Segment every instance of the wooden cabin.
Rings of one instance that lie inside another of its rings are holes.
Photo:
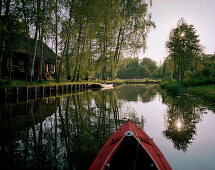
[[[30,67],[34,54],[35,44],[35,40],[29,37],[27,37],[21,34],[6,34],[5,41],[5,48],[1,64],[1,79],[8,79],[11,73],[11,79],[14,80],[26,80],[28,75],[30,71]],[[55,73],[55,61],[56,55],[45,43],[41,43],[39,40],[37,43],[37,50],[35,59],[34,70],[34,80],[39,80],[39,72],[40,62],[42,62],[42,79],[46,79],[45,80],[53,78]],[[43,58],[42,55],[42,48],[43,50]],[[0,33],[0,38],[1,36],[1,31]],[[11,68],[11,72],[10,71],[10,66]]]

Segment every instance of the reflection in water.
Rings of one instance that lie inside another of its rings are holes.
[[[141,101],[145,103],[149,102],[153,100],[158,91],[158,86],[156,85],[146,85],[142,86],[138,85],[133,85],[131,86],[124,86],[120,88],[119,87],[118,94],[119,98],[128,101]]]
[[[179,119],[178,119],[175,124],[178,131],[181,131],[182,127],[183,129],[183,124],[181,120]]]
[[[97,153],[110,136],[117,130],[122,123],[122,118],[130,116],[143,129],[147,121],[144,115],[138,113],[138,105],[143,111],[146,105],[155,100],[159,90],[158,86],[152,85],[144,85],[138,86],[134,85],[118,87],[110,90],[99,91],[93,92],[91,91],[58,98],[47,98],[42,100],[32,101],[15,105],[1,106],[0,111],[0,169],[69,169],[87,169],[90,165]],[[205,109],[198,103],[187,96],[179,97],[170,96],[161,90],[162,102],[168,107],[164,116],[165,120],[165,130],[154,128],[149,128],[161,132],[168,142],[170,139],[176,149],[186,151],[189,146],[193,142],[194,138],[197,133],[196,125],[202,120],[201,116],[205,113]],[[155,120],[154,117],[158,119],[156,113],[149,113],[154,122],[162,122],[162,120]],[[159,107],[163,105],[160,101],[155,107]]]
[[[163,101],[168,107],[167,106],[166,120],[165,118],[166,129],[167,130],[163,131],[164,136],[172,141],[176,149],[186,151],[188,147],[192,142],[194,139],[196,132],[196,124],[200,122],[201,121],[201,117],[204,113],[204,109],[199,109],[202,107],[195,102],[196,101],[186,96],[179,96],[173,97],[175,96],[169,96],[165,93],[162,93]]]
[[[119,113],[119,109],[122,104],[122,100],[118,100],[117,90],[105,90],[107,91],[87,92],[80,94],[75,94],[67,97],[59,98],[49,98],[42,100],[32,101],[28,103],[21,104],[14,106],[4,106],[0,109],[2,113],[0,121],[0,133],[1,137],[0,142],[0,163],[1,169],[6,167],[10,169],[20,168],[21,169],[29,168],[44,169],[87,169],[99,150],[111,135],[113,133],[117,130],[122,123],[121,119],[127,114]],[[139,119],[136,114],[132,113],[129,116],[138,123],[143,129],[144,123],[143,116]],[[139,94],[134,92],[133,97],[137,99]]]

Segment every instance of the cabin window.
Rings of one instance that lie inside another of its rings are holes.
[[[24,62],[23,61],[19,61],[19,69],[22,73],[24,70]]]
[[[44,71],[46,71],[46,64],[44,63],[42,64],[43,70]]]
[[[55,71],[55,65],[51,64],[50,66],[50,70],[53,74]]]
[[[8,71],[9,71],[11,67],[11,71],[13,71],[12,65],[12,61],[13,60],[9,59],[7,61],[7,67]]]
[[[49,72],[49,64],[46,64],[46,72]]]

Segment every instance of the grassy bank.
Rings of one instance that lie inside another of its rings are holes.
[[[179,82],[168,81],[164,81],[160,83],[160,87],[166,89],[167,89],[167,91],[172,93],[175,94],[179,94],[188,93],[196,95],[210,100],[215,100],[215,80],[211,78],[193,78],[191,79],[187,79],[183,81]]]
[[[206,99],[212,100],[215,101],[215,86],[214,84],[212,85],[205,85],[193,87],[189,87],[187,90],[189,93],[202,97]]]
[[[30,83],[25,81],[17,80],[13,80],[10,82],[6,80],[7,81],[1,81],[0,84],[0,88],[5,88],[5,87],[9,88],[16,87],[23,87],[40,86],[53,86],[58,85],[75,84],[84,84],[89,83],[87,84],[98,83],[104,83],[104,82],[100,80],[101,81],[95,80],[85,81],[71,82],[73,81],[64,80],[60,82],[56,82],[55,80],[46,81],[42,81],[42,82],[37,81]],[[160,82],[158,80],[154,80],[146,78],[144,79],[127,79],[125,80],[117,79],[113,81],[109,80],[105,81],[105,83],[114,83],[112,82],[121,83],[156,83]]]
[[[125,83],[134,83],[134,84],[138,83],[142,84],[140,83],[159,83],[159,80],[155,80],[147,78],[143,78],[145,79],[132,79],[120,80],[123,81]]]
[[[159,84],[161,88],[165,89],[169,92],[175,94],[180,94],[185,92],[186,90],[184,86],[183,88],[183,85],[179,82],[167,81],[163,81]]]
[[[57,82],[53,80],[47,81],[41,81],[43,82],[36,81],[31,83],[24,81],[16,80],[14,80],[10,82],[7,81],[3,82],[0,84],[0,88],[4,88],[5,87],[9,88],[16,87],[23,87],[40,86],[53,86],[58,85],[75,84],[86,84],[86,83],[90,84],[95,83],[99,83],[96,81],[83,81],[79,82],[65,81]]]

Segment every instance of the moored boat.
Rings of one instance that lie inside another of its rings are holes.
[[[129,169],[150,169],[171,170],[170,166],[162,153],[150,137],[139,127],[131,120],[127,120],[109,139],[98,153],[96,157],[91,165],[89,169],[91,170],[110,169],[124,169],[122,170]]]
[[[113,88],[113,84],[102,84],[98,83],[100,84],[91,84],[91,88],[102,88],[109,89]]]

